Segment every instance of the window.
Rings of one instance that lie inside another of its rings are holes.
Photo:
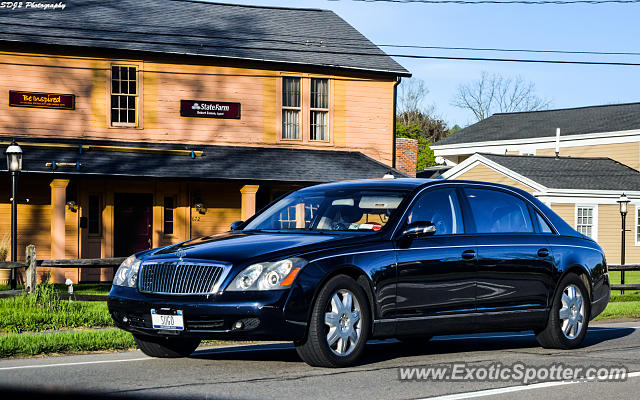
[[[480,233],[524,233],[533,232],[531,219],[528,208],[524,201],[512,195],[501,191],[486,189],[471,189],[467,188],[465,191],[466,196],[471,207],[477,232]]]
[[[138,93],[138,86],[137,67],[133,66],[112,66],[111,71],[111,125],[119,127],[129,127],[137,125]]]
[[[536,211],[536,214],[540,228],[540,232],[543,233],[553,233],[552,229],[551,228],[544,218],[538,213]]]
[[[285,77],[283,80],[282,111],[282,139],[289,140],[300,140],[300,133],[301,99],[301,78]]]
[[[640,246],[640,206],[636,206],[636,246]]]
[[[455,189],[440,189],[427,192],[422,195],[417,199],[408,216],[407,221],[408,224],[420,221],[424,222],[429,221],[435,225],[436,229],[435,235],[459,234],[464,232],[463,224],[458,201]]]
[[[328,141],[328,116],[329,112],[328,97],[328,79],[311,78],[311,82],[310,123],[310,141]]]
[[[576,213],[576,230],[581,233],[591,238],[595,238],[595,228],[596,214],[595,207],[591,206],[577,206]]]
[[[89,195],[88,218],[88,233],[92,235],[100,235],[101,231],[101,213],[100,196],[96,195]]]
[[[174,197],[164,197],[164,235],[170,235],[174,233]]]

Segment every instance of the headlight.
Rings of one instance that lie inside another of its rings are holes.
[[[134,254],[124,260],[118,269],[116,273],[113,281],[113,285],[128,287],[136,287],[138,273],[141,262]]]
[[[226,290],[232,291],[267,290],[271,290],[284,289],[290,287],[295,277],[301,268],[308,262],[301,258],[294,257],[275,262],[268,262],[253,264],[241,271],[229,285]]]

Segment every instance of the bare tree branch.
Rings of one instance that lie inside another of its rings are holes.
[[[460,85],[452,102],[454,106],[471,111],[479,122],[495,113],[543,110],[549,107],[551,101],[538,97],[535,93],[535,86],[533,82],[527,82],[520,76],[513,78],[505,78],[501,75],[482,72],[478,80]]]

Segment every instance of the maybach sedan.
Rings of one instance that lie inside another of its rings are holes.
[[[385,179],[331,183],[304,188],[279,199],[248,220],[233,223],[229,232],[138,253],[126,259],[116,273],[107,304],[117,327],[132,332],[141,351],[153,357],[178,357],[191,355],[202,339],[266,340],[292,340],[300,357],[310,365],[329,367],[351,366],[362,354],[369,338],[393,338],[419,344],[436,335],[472,332],[533,330],[542,347],[565,349],[580,346],[591,320],[604,310],[609,300],[610,283],[603,251],[595,241],[577,232],[543,203],[522,190],[503,185],[479,182],[411,179]]]

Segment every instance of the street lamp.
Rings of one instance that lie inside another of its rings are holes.
[[[12,184],[11,193],[11,261],[16,263],[17,259],[17,200],[17,181],[18,175],[22,168],[22,157],[23,153],[21,148],[14,140],[6,150],[5,152],[7,159],[7,167],[11,175]],[[10,283],[12,291],[16,289],[16,269],[12,267],[10,275]]]
[[[619,208],[622,220],[621,239],[621,265],[624,266],[625,262],[625,243],[626,221],[626,217],[628,210],[628,205],[630,201],[624,193],[623,193],[617,201],[619,204]],[[621,269],[621,284],[624,285],[625,271]],[[624,289],[621,289],[621,294],[624,294]]]

